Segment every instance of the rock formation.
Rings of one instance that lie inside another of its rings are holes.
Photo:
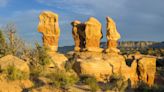
[[[28,66],[27,62],[24,61],[16,57],[11,55],[6,55],[8,56],[5,56],[1,58],[0,59],[0,65],[1,69],[4,69],[4,71],[7,67],[12,66],[15,68],[20,70],[21,71],[29,74],[30,72],[29,66]]]
[[[148,56],[144,55],[140,55],[140,58],[139,55],[133,55],[133,58],[130,58],[130,61],[124,58],[123,56],[116,53],[104,53],[86,52],[80,52],[76,53],[73,54],[75,54],[77,58],[73,67],[73,68],[78,75],[81,76],[92,76],[96,78],[98,80],[96,81],[106,82],[113,75],[123,76],[125,82],[126,81],[129,79],[131,81],[131,85],[133,88],[137,87],[139,81],[142,81],[150,86],[151,86],[154,84],[154,80],[156,68],[156,64],[155,63],[156,59],[153,57]],[[131,64],[128,64],[129,63]]]
[[[72,30],[72,34],[74,39],[75,45],[74,49],[75,51],[79,51],[83,49],[84,47],[85,49],[85,24],[84,24],[77,20],[74,21],[70,24],[73,26]]]
[[[152,57],[143,57],[145,58],[141,58],[138,62],[138,69],[140,74],[139,75],[139,79],[143,81],[144,83],[149,84],[147,85],[151,87],[154,83],[155,76],[156,70],[156,59]]]
[[[58,22],[58,15],[50,11],[45,11],[41,13],[39,17],[40,22],[39,23],[38,27],[38,31],[42,33],[43,37],[42,36],[44,47],[45,45],[48,49],[49,48],[50,51],[57,51],[58,47],[58,42],[60,34],[60,30]]]
[[[102,50],[100,47],[100,41],[103,36],[102,35],[102,26],[100,22],[96,19],[93,17],[92,17],[86,22],[85,23],[86,27],[85,28],[86,42],[86,48],[88,51],[101,52]]]
[[[114,20],[109,17],[106,18],[107,24],[106,23],[107,27],[107,31],[106,35],[107,39],[107,47],[106,52],[111,52],[118,53],[119,51],[117,48],[118,43],[116,42],[120,39],[120,35],[117,31],[116,25],[114,21],[112,21]]]
[[[58,68],[63,69],[64,69],[64,64],[67,60],[67,58],[62,54],[56,53],[56,52],[58,48],[58,43],[60,34],[60,30],[58,22],[58,15],[50,11],[43,11],[40,15],[39,17],[40,21],[38,27],[38,31],[42,33],[43,35],[43,45],[48,48],[48,51],[47,52],[50,57],[51,58],[53,62],[50,62],[50,65],[48,67],[54,68],[52,67],[58,66]]]

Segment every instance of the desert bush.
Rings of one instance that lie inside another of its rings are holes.
[[[52,61],[51,57],[47,54],[47,48],[43,46],[41,46],[37,43],[36,42],[36,47],[37,51],[36,49],[37,52],[37,56],[38,60],[37,60],[40,65],[45,66],[49,64],[50,64],[51,60]]]
[[[78,81],[78,77],[74,75],[68,75],[66,72],[58,70],[59,71],[57,71],[53,73],[48,74],[46,77],[51,80],[51,85],[56,87],[59,88],[64,88],[65,89],[74,84]]]
[[[6,51],[5,52],[6,48],[5,50],[6,44],[6,42],[5,37],[2,31],[0,29],[0,57],[3,57],[4,56]]]
[[[7,73],[7,78],[10,80],[22,80],[30,78],[29,77],[28,73],[24,72],[21,71],[13,66],[8,66],[5,71],[6,75]]]
[[[128,86],[128,81],[124,81],[124,77],[123,77],[119,75],[115,75],[115,74],[111,76],[109,83],[111,85],[110,89],[115,91],[124,92],[125,92],[125,91]]]
[[[65,67],[66,71],[68,71],[72,70],[74,64],[76,59],[75,57],[71,57],[73,58],[68,58],[70,59],[66,62]]]
[[[139,87],[133,90],[136,92],[164,92],[164,86],[163,85],[159,85],[155,84],[151,87],[150,87],[146,84],[142,82],[140,82],[138,86]]]
[[[96,78],[92,77],[88,77],[90,76],[86,77],[83,77],[83,79],[81,81],[85,83],[87,86],[88,84],[91,90],[91,92],[96,92],[99,88]]]

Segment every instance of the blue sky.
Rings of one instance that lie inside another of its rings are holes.
[[[119,31],[121,35],[121,39],[119,40],[131,40],[136,41],[140,40],[151,41],[164,41],[164,0],[0,0],[0,27],[2,27],[8,23],[12,22],[15,23],[18,31],[19,36],[23,38],[27,43],[32,44],[36,41],[42,42],[41,41],[41,34],[37,32],[38,19],[38,15],[39,15],[41,11],[48,10],[52,11],[58,14],[59,14],[59,22],[61,30],[61,34],[59,44],[59,46],[73,45],[74,44],[71,31],[72,27],[70,24],[73,20],[79,20],[83,22],[87,21],[89,17],[93,16],[96,18],[102,23],[103,27],[103,33],[104,37],[101,41],[106,41],[106,36],[105,38],[106,30],[106,22],[105,17],[108,16],[112,17],[116,22],[118,31]]]

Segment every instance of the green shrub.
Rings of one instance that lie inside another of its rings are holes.
[[[17,69],[13,66],[8,66],[6,70],[7,76],[8,79],[11,80],[22,80],[30,78],[29,77],[28,73],[23,72],[18,69]]]
[[[91,90],[91,92],[96,92],[99,88],[98,83],[97,85],[97,80],[93,77],[89,77],[84,79],[84,82],[87,86],[88,84]]]
[[[150,87],[146,84],[142,82],[140,82],[138,86],[139,87],[135,89],[135,92],[164,92],[164,88],[163,85],[159,85],[155,84],[151,87]]]
[[[111,90],[113,90],[121,92],[125,92],[125,91],[128,86],[128,81],[124,81],[124,77],[120,76],[121,75],[117,75],[113,74],[115,75],[111,76],[111,78],[109,82],[111,86]]]
[[[68,75],[66,72],[62,71],[56,71],[58,72],[48,74],[46,77],[50,79],[51,81],[52,86],[54,86],[58,88],[67,88],[72,85],[76,83],[78,81],[78,77],[74,75]]]

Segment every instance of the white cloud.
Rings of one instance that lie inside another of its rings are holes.
[[[7,6],[7,5],[9,1],[10,0],[0,0],[0,7],[4,7]]]

